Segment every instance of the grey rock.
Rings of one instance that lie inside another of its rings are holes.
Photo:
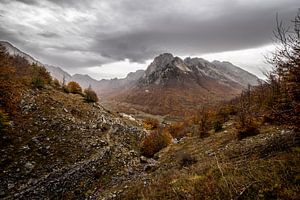
[[[29,162],[28,161],[25,165],[25,168],[29,171],[33,170],[35,166],[34,165],[33,163]]]

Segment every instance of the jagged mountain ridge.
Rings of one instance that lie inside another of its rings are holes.
[[[118,102],[124,102],[137,109],[155,114],[182,114],[183,111],[195,111],[200,106],[204,104],[213,104],[221,101],[228,100],[238,95],[249,85],[256,85],[260,82],[256,76],[228,62],[213,61],[212,63],[201,58],[185,58],[184,60],[169,53],[165,53],[156,57],[153,62],[149,65],[142,78],[139,79],[136,84],[128,90],[116,95],[113,99]]]
[[[183,79],[184,75],[188,79],[193,79],[196,81],[200,79],[215,79],[225,84],[233,82],[241,86],[242,87],[246,87],[248,84],[253,85],[257,85],[259,80],[256,76],[234,65],[229,62],[224,62],[216,61],[210,62],[205,60],[201,58],[192,58],[188,57],[183,60],[179,57],[175,57],[169,53],[164,53],[155,58],[153,62],[149,66],[146,71],[144,76],[142,82],[150,84],[152,83],[159,84],[166,84],[167,79],[171,79],[175,77]]]

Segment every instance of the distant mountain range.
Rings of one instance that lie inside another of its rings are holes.
[[[115,102],[124,103],[128,106],[147,112],[157,114],[178,114],[185,110],[194,110],[198,107],[204,104],[213,104],[221,101],[230,99],[236,96],[249,85],[253,86],[258,84],[260,80],[254,75],[228,62],[224,62],[216,61],[210,62],[201,58],[185,58],[184,60],[169,53],[165,53],[157,56],[147,69],[129,73],[126,78],[118,79],[117,78],[108,80],[104,79],[99,81],[94,79],[87,75],[76,74],[72,76],[59,67],[43,64],[15,47],[9,43],[0,41],[0,45],[4,46],[10,55],[23,57],[30,63],[35,63],[45,67],[50,73],[55,78],[62,82],[64,77],[66,82],[73,81],[77,81],[84,89],[91,85],[101,98],[109,99]]]

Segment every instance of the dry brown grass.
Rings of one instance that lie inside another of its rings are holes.
[[[299,181],[299,158],[300,154],[299,145],[299,139],[296,134],[291,131],[282,135],[282,128],[274,126],[264,126],[260,128],[261,134],[240,141],[235,138],[237,131],[231,121],[225,124],[225,130],[206,138],[202,139],[198,137],[188,138],[181,143],[170,146],[159,154],[160,167],[146,177],[149,182],[145,185],[143,181],[137,181],[120,197],[123,199],[298,199],[298,194],[300,190]],[[183,154],[198,161],[192,164],[182,165],[182,157]]]

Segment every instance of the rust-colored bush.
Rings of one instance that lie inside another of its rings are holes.
[[[84,95],[85,101],[89,103],[92,102],[98,102],[98,100],[99,100],[97,95],[96,92],[95,92],[90,88],[84,90]]]
[[[147,157],[153,157],[155,153],[157,153],[158,152],[169,144],[171,143],[172,137],[167,131],[163,131],[156,129],[147,135],[144,139],[141,144],[140,151],[141,149],[141,154]]]
[[[171,134],[173,138],[175,138],[179,139],[185,136],[186,136],[185,125],[183,122],[176,122],[178,123],[174,123],[170,125],[165,128],[167,132],[168,131]]]
[[[159,121],[157,119],[151,118],[146,118],[143,122],[144,128],[147,130],[153,130],[158,128],[159,126]]]
[[[0,45],[0,103],[0,107],[10,116],[15,116],[19,114],[19,103],[21,99],[21,95],[23,91],[30,87],[35,86],[42,88],[44,84],[49,84],[51,80],[51,77],[44,67],[39,66],[35,64],[29,64],[27,60],[20,56],[9,56],[6,52],[5,47]]]
[[[78,94],[82,94],[82,89],[80,85],[76,82],[74,81],[72,81],[68,83],[67,87],[69,92],[71,93]]]

